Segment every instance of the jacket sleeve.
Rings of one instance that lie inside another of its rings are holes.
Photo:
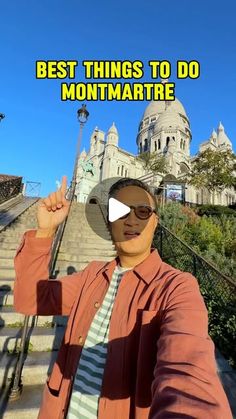
[[[214,344],[208,334],[208,312],[200,292],[196,278],[189,273],[183,272],[175,277],[172,281],[166,305],[164,309],[161,324],[160,336],[157,343],[157,358],[152,386],[152,401],[149,419],[193,418],[202,419],[232,419],[232,415],[228,401],[218,376],[214,352]]]
[[[21,243],[16,252],[14,259],[14,266],[16,275],[14,286],[14,307],[16,311],[28,315],[68,315],[79,291],[82,287],[92,262],[82,271],[56,279],[50,279],[48,266],[50,261],[53,238],[35,238],[36,230],[29,230],[24,233]]]

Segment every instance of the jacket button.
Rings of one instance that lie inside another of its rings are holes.
[[[99,308],[100,307],[100,303],[99,302],[95,302],[94,306],[95,308]]]
[[[83,337],[81,336],[80,335],[78,340],[79,344],[82,344],[83,342]]]

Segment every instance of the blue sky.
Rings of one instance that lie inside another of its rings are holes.
[[[41,182],[40,196],[46,196],[56,189],[56,180],[60,180],[62,175],[67,175],[70,182],[72,175],[79,127],[76,117],[77,109],[81,106],[81,102],[60,102],[60,80],[35,80],[35,60],[42,60],[91,60],[142,60],[146,66],[149,60],[169,60],[174,68],[178,60],[199,60],[201,67],[201,75],[199,79],[176,80],[175,71],[171,78],[176,84],[175,95],[183,104],[190,120],[193,137],[191,145],[191,154],[195,154],[200,143],[208,138],[213,128],[222,122],[235,150],[236,146],[235,100],[236,84],[235,70],[236,66],[236,51],[235,47],[236,33],[235,19],[236,5],[235,0],[202,0],[182,1],[170,0],[166,6],[164,1],[154,0],[141,1],[137,0],[115,2],[106,0],[85,2],[73,0],[20,0],[13,0],[1,3],[0,12],[1,65],[0,69],[0,111],[7,116],[0,124],[0,173],[23,176],[23,181]],[[136,143],[137,127],[148,102],[113,102],[87,102],[87,107],[90,113],[89,119],[84,129],[82,146],[88,150],[90,136],[96,124],[102,130],[107,131],[114,120],[119,132],[119,146],[136,154]],[[83,81],[83,74],[77,70],[75,82]],[[142,82],[151,80],[146,69]]]

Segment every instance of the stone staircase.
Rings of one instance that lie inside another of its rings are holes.
[[[24,232],[28,230],[37,228],[37,201],[19,216],[19,203],[15,209],[16,219],[11,213],[11,224],[4,229],[0,234],[0,371],[0,418],[36,419],[40,403],[44,384],[55,360],[64,333],[67,317],[59,316],[44,316],[30,317],[29,337],[30,335],[29,352],[25,361],[22,374],[23,390],[21,397],[18,401],[8,401],[7,393],[10,381],[15,368],[24,318],[22,314],[14,312],[13,305],[13,287],[15,274],[14,265],[14,257]],[[104,238],[100,238],[91,228],[88,224],[85,215],[85,205],[73,202],[64,232],[55,267],[53,277],[61,277],[82,269],[93,259],[108,261],[113,259],[116,253],[99,207],[95,204],[90,204],[88,211],[91,211],[90,219],[94,218],[101,229]],[[14,208],[10,209],[14,214]]]

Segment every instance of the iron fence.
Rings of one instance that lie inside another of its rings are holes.
[[[157,248],[163,261],[180,270],[190,272],[198,281],[200,290],[208,310],[209,324],[209,333],[216,345],[234,368],[236,368],[236,280],[228,277],[219,271],[213,264],[197,253],[160,223],[154,237],[153,246]]]

